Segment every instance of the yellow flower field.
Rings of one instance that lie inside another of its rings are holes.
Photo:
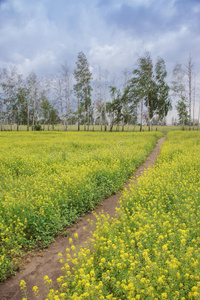
[[[69,248],[65,258],[60,258],[64,263],[65,276],[61,276],[57,281],[61,287],[55,291],[51,286],[51,280],[46,276],[45,281],[49,287],[49,293],[46,299],[82,299],[158,299],[178,299],[182,300],[191,299],[200,299],[200,171],[200,132],[172,132],[167,135],[167,139],[163,146],[156,166],[138,180],[138,184],[133,186],[130,192],[126,191],[121,200],[121,206],[118,212],[118,218],[110,220],[109,216],[102,214],[98,216],[97,230],[93,234],[91,250],[87,248],[76,249],[77,234],[71,242],[73,254],[69,255]],[[73,262],[74,268],[70,271],[69,261]]]
[[[0,280],[4,280],[8,276],[17,268],[20,258],[24,250],[29,249],[37,245],[44,246],[48,245],[59,231],[68,226],[76,219],[92,209],[105,197],[114,193],[122,187],[124,182],[132,175],[135,170],[152,150],[157,139],[163,135],[157,132],[151,133],[145,132],[141,133],[79,132],[0,132],[0,139],[1,146],[0,161],[0,242]]]

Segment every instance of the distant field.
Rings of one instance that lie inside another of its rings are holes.
[[[32,248],[37,245],[42,246],[48,245],[55,235],[69,225],[77,218],[94,208],[105,197],[114,193],[122,187],[124,183],[134,172],[137,167],[142,164],[155,145],[158,138],[163,134],[159,132],[126,133],[94,132],[46,132],[0,132],[0,142],[1,146],[0,159],[0,274],[0,280],[4,280],[8,276],[17,268],[23,250]]]
[[[170,131],[180,131],[185,130],[185,131],[189,130],[189,127],[187,126],[183,128],[182,126],[154,126],[150,129],[153,131],[169,132]],[[48,126],[49,125],[42,125],[42,130],[49,131],[64,131],[64,126],[62,125],[56,125],[52,127],[52,125]],[[129,127],[128,125],[124,126],[124,132],[130,132],[134,131],[136,132],[140,131],[140,126],[135,126],[131,125]],[[101,126],[99,125],[95,125],[94,128],[92,124],[91,126],[90,124],[89,131],[101,131]],[[68,131],[77,131],[77,125],[69,125],[68,127]],[[118,126],[114,126],[112,131],[114,132],[118,131],[122,131],[122,126],[116,127]],[[27,126],[23,125],[21,125],[19,129],[19,131],[27,131]],[[8,131],[6,130],[10,131],[11,129],[10,124],[9,126],[5,125],[4,124],[3,129],[3,130]],[[12,130],[15,131],[17,130],[17,125],[12,125]],[[148,126],[143,126],[142,131],[148,131]],[[84,131],[84,127],[82,124],[80,127],[80,131]],[[107,126],[107,131],[110,131],[110,126]],[[196,131],[198,128],[196,125],[194,128]],[[30,131],[32,131],[32,127],[30,125]],[[104,126],[102,126],[102,131],[104,131]],[[87,126],[86,129],[87,131]],[[192,129],[193,131],[193,126]]]

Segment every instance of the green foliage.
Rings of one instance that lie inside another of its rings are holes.
[[[32,126],[32,130],[35,131],[41,131],[42,130],[42,126],[39,124],[35,124],[37,125]]]
[[[162,58],[158,58],[155,67],[155,75],[153,69],[153,64],[151,58],[150,53],[146,53],[144,56],[139,58],[138,63],[138,68],[134,69],[133,73],[133,77],[131,80],[130,90],[132,94],[132,99],[137,103],[141,103],[141,117],[140,122],[142,125],[143,111],[143,101],[148,111],[148,119],[149,127],[151,119],[155,116],[158,116],[160,122],[166,115],[171,108],[171,101],[169,98],[169,87],[166,81],[167,72],[164,60]]]
[[[179,124],[183,126],[188,125],[189,123],[189,116],[186,103],[184,102],[186,101],[179,100],[177,103],[176,107],[178,114],[179,120]]]

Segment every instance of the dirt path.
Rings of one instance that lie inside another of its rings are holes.
[[[66,254],[66,248],[70,247],[69,240],[70,236],[73,238],[75,231],[79,236],[79,244],[82,245],[84,244],[90,234],[89,232],[93,229],[87,221],[88,219],[96,221],[93,213],[89,213],[81,220],[70,228],[68,230],[69,233],[67,237],[60,237],[56,238],[55,242],[50,245],[47,249],[41,252],[35,252],[35,256],[31,258],[29,264],[27,261],[24,269],[19,272],[13,277],[0,285],[0,300],[22,300],[22,294],[19,287],[20,282],[22,279],[26,281],[27,286],[28,294],[30,300],[34,299],[32,289],[34,285],[38,286],[39,290],[40,299],[45,299],[45,286],[43,282],[44,275],[48,275],[52,280],[55,284],[57,278],[62,274],[61,268],[62,266],[59,262],[58,253]],[[155,164],[161,146],[165,139],[164,137],[159,139],[157,145],[154,149],[152,153],[148,156],[145,162],[142,166],[137,169],[133,177],[134,180],[141,176],[144,170],[148,168],[151,165]],[[115,215],[115,208],[119,206],[118,201],[120,197],[121,192],[106,199],[104,199],[101,206],[95,209],[96,214],[97,213],[103,210],[107,213],[112,217],[116,216]],[[129,189],[129,182],[127,182],[124,187],[125,188]],[[84,226],[87,230],[82,230]]]

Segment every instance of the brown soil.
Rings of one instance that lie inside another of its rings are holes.
[[[87,219],[94,220],[96,219],[93,213],[89,213],[70,228],[69,227],[67,237],[57,237],[55,241],[46,250],[35,251],[33,256],[27,257],[24,264],[24,268],[18,272],[15,276],[0,285],[0,300],[21,300],[23,296],[19,286],[22,279],[26,281],[28,294],[28,299],[35,299],[32,290],[33,286],[37,286],[39,289],[39,293],[40,299],[45,299],[46,288],[43,282],[44,275],[48,275],[51,278],[54,284],[56,284],[56,280],[59,276],[63,275],[61,269],[62,266],[59,262],[58,253],[66,254],[66,248],[70,248],[69,239],[74,237],[74,233],[78,233],[79,238],[78,242],[80,246],[86,242],[91,233],[90,232],[94,230],[94,226],[89,225]],[[159,139],[157,145],[148,157],[143,165],[137,169],[132,179],[124,185],[124,188],[129,189],[129,185],[137,179],[150,165],[154,165],[165,137]],[[116,212],[115,208],[120,206],[119,205],[118,201],[122,193],[118,193],[108,198],[103,200],[102,205],[95,209],[96,214],[103,210],[106,214],[107,213],[112,217],[114,217]],[[87,230],[82,230],[84,226]]]

